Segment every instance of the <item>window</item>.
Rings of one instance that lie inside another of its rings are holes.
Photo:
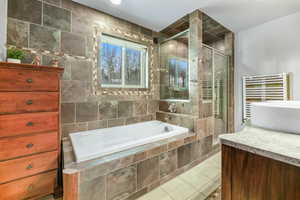
[[[185,60],[175,58],[171,58],[170,60],[169,58],[169,79],[170,87],[177,91],[188,90],[188,62]]]
[[[101,86],[104,87],[129,88],[148,88],[148,54],[146,46],[120,39],[105,35],[102,35],[100,47],[100,58],[101,80]]]

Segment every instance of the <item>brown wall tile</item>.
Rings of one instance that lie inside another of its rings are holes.
[[[159,105],[158,101],[149,101],[147,105],[148,107],[147,108],[148,114],[155,114],[158,110]]]
[[[7,44],[16,46],[21,47],[28,47],[28,40],[29,24],[19,21],[15,20],[11,18],[8,18],[7,25],[7,32],[10,34],[7,34]]]
[[[33,0],[8,0],[8,17],[10,17],[25,21],[26,21],[37,24],[41,24],[42,14],[42,3],[41,1]]]
[[[97,120],[98,116],[98,102],[86,102],[84,103],[77,103],[76,106],[76,121],[79,122],[84,122]]]
[[[147,113],[147,106],[146,102],[142,101],[136,101],[134,104],[134,114],[135,116],[142,115],[146,115]]]
[[[136,123],[140,122],[140,118],[138,117],[133,117],[129,118],[126,118],[125,124],[127,125]]]
[[[76,123],[72,124],[63,124],[62,127],[62,136],[64,137],[68,137],[70,133],[73,133],[81,131],[86,131],[87,129],[87,123]]]
[[[139,191],[133,194],[129,197],[123,200],[135,200],[144,195],[148,192],[147,189],[148,188],[143,188],[145,189],[142,189]]]
[[[209,136],[208,136],[200,140],[200,152],[201,156],[208,154],[212,149],[212,144],[213,136],[211,135]]]
[[[197,160],[201,158],[200,147],[200,142],[198,141],[194,141],[196,142],[191,143],[191,161],[193,161]]]
[[[173,172],[177,169],[177,150],[174,150],[161,154],[159,158],[160,158],[159,165],[160,163],[160,178],[161,178],[168,175]]]
[[[30,24],[30,34],[29,47],[32,48],[45,50],[54,51],[58,51],[60,47],[60,31],[59,31],[55,29],[45,27],[33,24]]]
[[[156,157],[143,161],[137,165],[137,169],[138,177],[137,181],[138,183],[138,188],[140,189],[159,179],[159,158],[157,157]]]
[[[126,168],[118,170],[107,175],[107,200],[116,200],[126,198],[128,197],[136,191],[137,186],[136,184],[137,170],[136,166],[131,166]]]
[[[106,177],[99,177],[87,182],[80,183],[80,189],[79,193],[80,197],[80,200],[106,200],[105,194],[106,186]]]
[[[149,150],[147,153],[147,157],[152,157],[160,154],[167,151],[167,144],[165,144],[160,146],[159,146]]]
[[[87,82],[83,81],[74,81],[65,80],[61,81],[62,85],[61,88],[62,92],[61,91],[62,97],[62,102],[82,102],[86,100],[87,92]]]
[[[61,123],[71,123],[75,122],[75,103],[62,103],[61,106]]]
[[[143,122],[150,121],[155,119],[155,116],[149,115],[145,115],[147,116],[142,116],[140,117],[140,121]]]
[[[59,29],[60,30],[66,31],[70,31],[71,27],[71,15],[70,11],[54,6],[47,4],[43,4],[43,24],[46,26],[48,26]]]
[[[191,144],[187,144],[187,145],[182,146],[178,148],[178,168],[180,168],[190,163],[191,161]]]
[[[128,117],[132,117],[133,113],[133,102],[131,101],[122,101],[118,102],[118,118]]]
[[[67,73],[65,74],[71,73],[66,68],[65,66],[67,59],[59,56],[53,55],[42,55],[42,65],[48,66],[52,66],[53,65],[53,61],[56,60],[58,61],[58,66],[64,68],[65,70],[63,71]],[[66,78],[68,77],[63,77],[64,80],[70,80],[69,76],[68,78]]]
[[[92,79],[92,62],[90,61],[75,59],[74,59],[70,61],[71,69],[71,76],[72,80],[75,80],[88,81]]]
[[[117,112],[118,102],[116,101],[103,101],[105,102],[100,102],[99,105],[99,119],[103,120],[104,119],[112,119],[117,118]]]
[[[85,38],[81,36],[72,33],[66,32],[62,32],[61,35],[61,48],[62,52],[75,56],[85,56],[86,54],[85,50],[86,52],[85,46],[86,46],[85,42]]]
[[[123,119],[111,119],[109,120],[108,121],[108,127],[113,127],[125,125],[125,120]]]
[[[59,6],[61,5],[61,1],[63,0],[42,0],[46,3],[47,3]]]
[[[108,126],[108,121],[106,120],[102,120],[100,121],[96,121],[88,122],[88,130],[92,130],[97,129],[107,128]]]

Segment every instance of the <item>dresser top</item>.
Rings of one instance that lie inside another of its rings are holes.
[[[14,63],[0,62],[0,68],[4,68],[21,69],[29,70],[46,71],[51,71],[61,73],[65,70],[64,69],[60,67],[46,66],[37,65],[27,64],[20,64]]]

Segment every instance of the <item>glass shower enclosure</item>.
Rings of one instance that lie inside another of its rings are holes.
[[[222,52],[207,45],[203,44],[203,51],[204,55],[203,60],[204,73],[204,77],[202,85],[203,96],[204,102],[207,107],[211,107],[211,112],[209,117],[213,117],[214,121],[214,139],[216,139],[219,135],[223,133],[227,133],[228,127],[227,128],[228,120],[228,61],[228,57]]]
[[[228,57],[223,52],[205,44],[203,44],[203,59],[202,57],[203,66],[202,87],[202,96],[205,109],[205,117],[213,117],[214,129],[214,138],[216,139],[221,133],[227,133],[228,105]],[[164,40],[160,44],[160,67],[161,71],[160,76],[160,97],[162,100],[179,101],[189,101],[190,92],[189,89],[189,79],[190,75],[189,64],[189,29],[174,36]]]

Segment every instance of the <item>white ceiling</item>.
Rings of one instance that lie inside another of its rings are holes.
[[[268,21],[300,11],[300,0],[123,0],[122,4],[118,6],[112,5],[109,0],[72,0],[74,1],[105,12],[117,17],[122,18],[134,23],[138,24],[156,31],[159,31],[176,21],[176,20],[198,8],[202,10],[228,28],[236,32],[264,23]]]

